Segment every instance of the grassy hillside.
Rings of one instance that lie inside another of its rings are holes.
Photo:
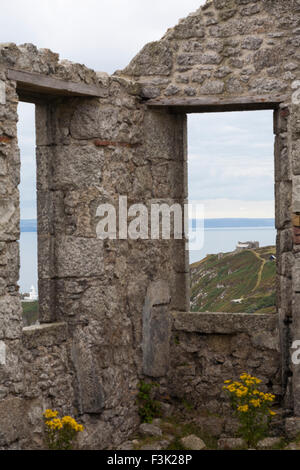
[[[191,272],[191,310],[204,312],[208,311],[213,312],[229,312],[236,313],[240,312],[253,313],[276,313],[275,300],[276,261],[271,261],[270,256],[275,254],[275,247],[271,246],[254,250],[246,250],[238,253],[234,252],[230,253],[226,253],[222,256],[218,255],[209,255],[203,260],[190,266]],[[235,303],[231,301],[235,299],[242,299],[241,303]]]
[[[36,302],[22,302],[23,312],[23,323],[25,326],[29,326],[35,324],[38,319],[38,301],[34,301]]]

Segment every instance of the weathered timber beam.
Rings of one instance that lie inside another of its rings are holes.
[[[34,102],[36,97],[40,95],[57,96],[75,96],[98,97],[104,97],[108,94],[105,88],[95,85],[90,85],[82,83],[76,83],[54,78],[40,74],[9,69],[8,72],[8,78],[17,82],[17,91],[21,100],[24,95],[24,101],[31,100]]]
[[[287,96],[283,95],[265,95],[263,96],[247,96],[219,98],[210,96],[198,98],[169,98],[155,99],[147,101],[147,107],[154,109],[166,109],[171,112],[182,113],[220,112],[231,111],[236,111],[270,109],[274,109],[278,108],[280,104],[287,101]]]
[[[18,97],[19,97],[19,101],[28,103],[39,104],[49,103],[54,102],[58,97],[62,98],[65,96],[61,94],[47,94],[39,92],[40,93],[31,93],[23,91],[19,89],[17,89]]]

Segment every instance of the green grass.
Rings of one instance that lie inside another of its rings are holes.
[[[207,449],[212,450],[217,449],[217,438],[213,437],[208,434],[203,432],[197,425],[193,423],[183,422],[176,416],[168,419],[168,423],[172,425],[172,428],[168,427],[166,430],[166,434],[171,435],[175,438],[168,447],[167,450],[189,450],[184,447],[181,442],[181,439],[190,435],[195,435],[204,441],[206,445]]]
[[[35,302],[22,302],[23,314],[23,322],[25,326],[29,326],[35,324],[38,319],[39,315],[39,310],[38,301],[33,301]]]
[[[237,253],[234,252],[226,254],[220,259],[215,255],[210,255],[203,261],[191,265],[191,310],[194,312],[200,311],[223,312],[236,313],[240,312],[257,313],[276,313],[276,307],[275,283],[276,275],[276,262],[269,260],[271,254],[275,254],[275,247],[265,247],[255,250],[247,250]],[[242,304],[235,304],[231,300],[243,298]]]

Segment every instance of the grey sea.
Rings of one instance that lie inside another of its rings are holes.
[[[221,228],[204,228],[204,247],[199,251],[190,251],[189,255],[190,257],[190,264],[198,261],[210,254],[216,254],[222,252],[230,252],[234,250],[238,241],[244,242],[245,241],[259,241],[260,246],[264,246],[275,245],[276,241],[276,231],[274,227],[225,227]]]
[[[216,222],[211,221],[207,223],[204,232],[204,245],[202,249],[198,251],[190,251],[190,264],[202,259],[208,254],[216,254],[220,252],[229,252],[234,250],[238,241],[259,241],[261,246],[275,245],[276,239],[276,232],[273,219],[267,219],[255,220],[258,226],[251,226],[251,221],[242,221],[226,222],[221,219]],[[34,224],[24,223],[21,226],[20,252],[21,266],[20,279],[19,283],[21,292],[28,292],[33,284],[37,289],[37,234]],[[225,225],[247,225],[243,227],[236,226],[226,227]],[[212,225],[218,225],[213,228]]]
[[[32,285],[37,289],[37,281],[38,277],[37,272],[37,232],[21,232],[20,243],[20,281],[19,279],[20,291],[23,293],[27,292],[28,293]]]

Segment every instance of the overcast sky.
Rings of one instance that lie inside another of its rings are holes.
[[[48,48],[60,54],[61,59],[67,59],[84,64],[94,69],[111,73],[126,66],[134,55],[148,42],[160,39],[167,29],[177,23],[179,19],[196,10],[204,1],[196,0],[102,0],[11,0],[1,4],[0,28],[0,42],[33,43],[37,46]],[[259,112],[193,115],[189,116],[189,181],[190,199],[204,201],[206,217],[274,217],[272,112]],[[19,104],[19,138],[22,158],[21,211],[22,218],[35,218],[34,111],[33,105]]]

